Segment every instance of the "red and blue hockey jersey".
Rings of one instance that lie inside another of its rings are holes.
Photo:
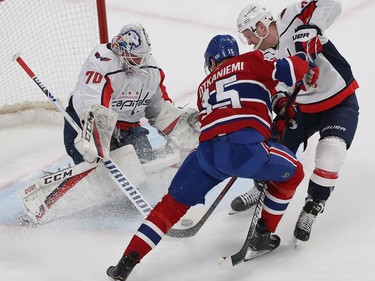
[[[209,140],[219,135],[233,132],[245,128],[253,128],[260,132],[266,139],[270,137],[272,121],[272,95],[276,92],[275,88],[279,81],[291,86],[302,79],[308,69],[308,62],[297,56],[293,56],[281,59],[271,58],[266,58],[261,51],[252,51],[227,60],[205,78],[198,88],[198,95],[197,104],[199,111],[199,120],[201,124],[201,128],[200,141]]]

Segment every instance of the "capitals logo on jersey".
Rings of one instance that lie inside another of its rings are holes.
[[[109,61],[112,59],[105,57],[101,56],[99,52],[96,52],[95,55],[95,57],[101,61]]]

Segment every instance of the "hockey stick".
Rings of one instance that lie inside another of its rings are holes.
[[[210,207],[202,217],[195,225],[189,228],[185,229],[170,229],[167,233],[168,236],[173,237],[182,238],[186,238],[194,236],[201,228],[213,212],[218,205],[237,179],[237,177],[232,177],[228,182],[223,189],[219,194],[211,205]]]
[[[152,209],[152,207],[148,204],[146,200],[142,195],[128,179],[115,163],[109,158],[101,160],[99,163],[107,172],[110,177],[125,194],[142,215],[146,218]],[[52,103],[62,114],[69,124],[75,129],[78,134],[82,133],[81,129],[71,117],[59,103],[49,90],[42,83],[20,56],[20,54],[16,54],[12,59],[12,61],[16,61],[23,69],[28,75],[38,86]]]
[[[218,258],[219,266],[224,269],[227,268],[232,267],[240,263],[245,260],[246,255],[255,230],[256,225],[258,221],[261,211],[261,206],[264,199],[265,195],[266,184],[264,182],[262,191],[261,192],[260,196],[256,205],[255,209],[245,241],[241,249],[235,254],[230,256],[220,257]]]
[[[265,196],[266,182],[263,182],[263,187],[255,208],[255,209],[244,244],[238,252],[233,255],[218,258],[220,268],[227,268],[232,267],[244,261],[245,261],[246,255],[254,233],[256,225],[258,221],[261,211],[261,207]],[[275,118],[274,122],[282,119],[286,111],[294,102],[297,96],[301,89],[299,82],[295,88],[288,100],[280,111]]]
[[[298,82],[300,83],[297,83],[293,92],[290,96],[289,98],[280,111],[275,118],[274,117],[273,124],[274,124],[285,117],[285,113],[287,109],[291,106],[292,106],[295,101],[298,94],[301,90],[302,81]],[[286,131],[286,127],[284,123],[284,127],[283,129],[279,134],[277,138],[274,138],[280,143],[282,143],[284,139]],[[286,120],[283,121],[286,122]]]
[[[302,82],[298,82],[300,83],[297,83],[293,92],[290,96],[288,100],[284,105],[277,115],[273,121],[275,122],[280,120],[283,118],[286,111],[295,101],[298,94],[301,90],[301,86]]]

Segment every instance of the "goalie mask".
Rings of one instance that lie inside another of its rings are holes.
[[[211,72],[211,65],[212,67],[211,58],[217,65],[225,59],[239,55],[239,50],[238,45],[236,41],[232,36],[228,35],[217,35],[213,37],[209,43],[204,55],[205,61],[205,70],[207,74]]]
[[[136,68],[144,65],[147,61],[151,53],[151,44],[148,35],[145,30],[143,26],[139,23],[133,23],[124,26],[121,30],[119,34],[113,38],[111,44],[111,48],[114,53],[119,56],[124,66],[128,68]]]
[[[253,3],[248,5],[243,9],[238,17],[237,22],[237,28],[239,35],[240,40],[245,44],[248,45],[247,39],[243,36],[243,32],[248,29],[256,36],[260,39],[256,46],[253,46],[255,50],[259,48],[264,38],[268,37],[269,29],[269,25],[275,21],[273,16],[270,10],[261,4],[259,3]],[[260,37],[257,32],[257,23],[261,22],[265,25],[267,29],[267,33],[265,37]]]

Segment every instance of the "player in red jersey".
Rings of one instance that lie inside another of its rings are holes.
[[[304,53],[281,59],[267,58],[260,50],[239,55],[237,42],[229,35],[217,35],[210,42],[205,53],[205,64],[210,73],[199,86],[197,103],[201,130],[199,147],[188,156],[171,182],[168,192],[154,208],[133,237],[117,265],[108,268],[107,274],[115,280],[126,280],[135,265],[152,249],[158,244],[164,235],[187,211],[190,207],[203,202],[207,193],[214,187],[229,177],[258,178],[268,181],[266,193],[260,220],[259,220],[250,246],[253,251],[271,250],[279,246],[280,239],[274,232],[297,188],[304,176],[302,165],[286,147],[270,139],[272,123],[272,97],[275,93],[275,86],[281,81],[291,86],[302,80],[305,88],[316,82],[319,70],[308,62]]]

